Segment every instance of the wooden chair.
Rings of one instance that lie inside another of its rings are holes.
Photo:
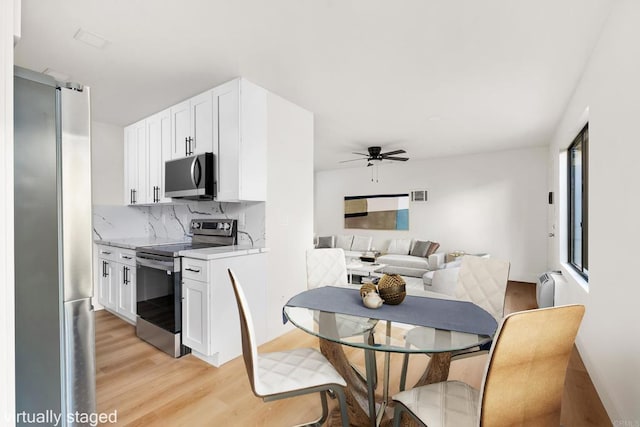
[[[499,427],[516,425],[542,427],[560,425],[560,411],[567,366],[584,312],[584,305],[570,305],[513,313],[505,318],[498,331],[490,352],[489,362],[480,391],[460,381],[448,381],[415,388],[395,395],[394,427],[399,427],[402,413],[407,413],[421,424],[431,427],[461,427],[482,426]]]
[[[331,390],[338,397],[343,427],[349,426],[344,389],[346,383],[342,377],[325,357],[317,350],[310,348],[295,349],[287,351],[258,354],[251,314],[243,291],[233,272],[229,268],[228,273],[234,290],[240,319],[243,357],[250,384],[254,394],[267,402],[316,392],[320,393],[323,412],[319,419],[306,425],[311,426],[321,426],[328,417],[328,409],[326,393]]]

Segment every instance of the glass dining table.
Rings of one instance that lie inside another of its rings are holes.
[[[283,309],[284,318],[305,332],[318,337],[321,351],[345,379],[348,410],[351,425],[373,426],[390,425],[392,415],[389,398],[390,353],[430,354],[429,363],[425,371],[413,387],[447,380],[452,352],[474,348],[490,342],[497,325],[488,327],[491,333],[479,333],[461,332],[446,322],[435,322],[438,327],[425,326],[425,321],[416,322],[402,318],[403,322],[385,319],[398,317],[387,313],[400,313],[403,305],[386,307],[386,313],[378,310],[362,310],[353,303],[356,314],[346,314],[344,299],[341,294],[339,303],[330,299],[319,305],[315,303],[307,304],[292,298]],[[431,309],[441,306],[450,311],[451,297],[424,291],[410,292],[413,306],[418,307],[423,303]],[[365,353],[365,366],[366,374],[363,378],[355,372],[345,354],[343,346],[363,349]],[[377,378],[375,352],[384,352],[382,400],[377,403],[375,392]],[[471,303],[461,302],[454,308],[456,317],[465,317],[465,311],[472,311],[476,314],[490,316],[487,312]],[[340,425],[337,419],[328,425]],[[339,418],[339,410],[331,416]]]

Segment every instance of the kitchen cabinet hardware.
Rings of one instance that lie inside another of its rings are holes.
[[[201,270],[199,269],[185,268],[186,271],[190,271],[196,273],[200,273]]]

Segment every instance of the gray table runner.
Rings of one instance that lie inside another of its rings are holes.
[[[399,305],[391,305],[383,304],[379,309],[370,309],[364,306],[358,290],[329,286],[325,286],[305,291],[293,297],[287,302],[285,306],[299,307],[323,311],[364,317],[373,319],[384,320],[415,325],[475,334],[492,336],[497,328],[497,322],[491,315],[481,308],[470,302],[412,296],[406,296],[403,302]],[[283,311],[283,324],[288,321]]]

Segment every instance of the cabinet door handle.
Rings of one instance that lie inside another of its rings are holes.
[[[129,268],[125,266],[123,268],[123,273],[124,277],[123,282],[126,286],[129,283],[128,278],[128,272]]]
[[[189,155],[188,140],[190,138],[186,137],[185,138],[185,156],[188,156]]]
[[[133,189],[130,189],[130,204],[133,204]]]
[[[129,260],[133,258],[130,256],[122,255],[122,258],[125,259]]]
[[[105,265],[105,261],[102,261],[102,277],[106,277],[105,270],[106,270]]]
[[[202,270],[199,269],[185,268],[186,271],[195,272],[193,273],[198,273]]]
[[[103,261],[104,263],[104,269],[105,267],[104,273],[104,277],[108,277],[109,275],[109,271],[108,269],[109,263],[105,261]]]
[[[104,250],[100,252],[102,254],[109,255],[112,253],[109,251],[104,251]]]
[[[137,191],[135,188],[133,191],[134,200],[134,204],[138,203],[137,202]]]
[[[189,155],[193,155],[192,141],[193,143],[194,141],[195,140],[191,137],[189,137],[188,139],[189,145],[188,143],[189,149]]]

